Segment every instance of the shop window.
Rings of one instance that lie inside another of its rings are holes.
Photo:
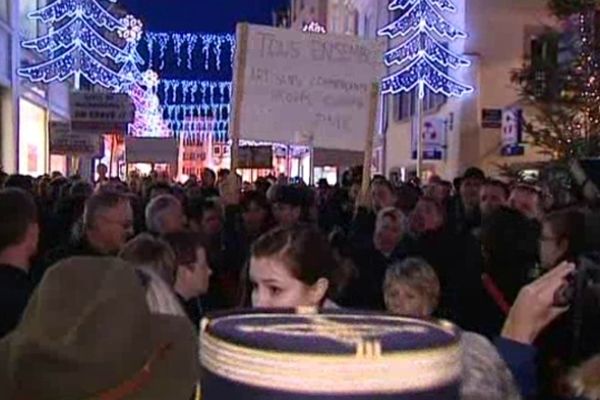
[[[406,120],[414,116],[416,112],[417,100],[416,89],[409,93],[401,93],[395,96],[395,108],[396,110],[395,115],[397,121],[401,121]],[[425,91],[425,96],[423,100],[423,111],[424,113],[437,110],[441,106],[446,103],[447,99],[445,95],[435,93],[426,88]]]
[[[42,175],[47,172],[47,160],[48,154],[47,143],[47,115],[45,110],[26,100],[20,99],[19,122],[19,173],[36,177]]]

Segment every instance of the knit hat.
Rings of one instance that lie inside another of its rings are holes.
[[[198,362],[197,341],[193,328],[186,318],[151,314],[146,303],[144,291],[134,270],[122,261],[111,258],[72,258],[58,264],[50,270],[29,302],[19,327],[0,342],[0,399],[60,400],[77,399],[129,400],[136,399],[172,399],[189,400],[198,379]]]
[[[268,400],[273,399],[296,400],[317,399],[321,400],[346,399],[359,400],[458,399],[461,369],[461,356],[458,342],[459,334],[454,326],[446,322],[424,321],[395,316],[330,310],[319,312],[313,308],[302,308],[289,312],[278,310],[254,310],[245,312],[220,314],[203,320],[201,337],[202,387],[203,400],[235,399],[240,400]]]

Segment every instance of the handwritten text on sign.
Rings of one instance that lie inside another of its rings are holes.
[[[249,29],[243,85],[234,89],[243,91],[243,98],[240,110],[240,136],[245,139],[292,143],[298,134],[313,135],[315,147],[354,150],[363,150],[368,127],[369,97],[372,83],[377,82],[382,74],[381,62],[384,46],[381,42],[334,35],[311,35],[301,32],[251,25]],[[238,52],[237,57],[244,57]]]

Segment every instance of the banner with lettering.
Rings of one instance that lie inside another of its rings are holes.
[[[235,62],[234,96],[233,113],[239,120],[239,134],[241,139],[286,143],[295,143],[298,137],[314,137],[314,147],[364,151],[365,139],[369,126],[369,102],[372,84],[377,82],[384,73],[381,60],[385,47],[385,41],[360,39],[355,37],[327,34],[312,34],[263,26],[248,25],[247,35],[238,34],[238,43]]]

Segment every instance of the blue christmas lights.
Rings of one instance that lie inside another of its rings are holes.
[[[416,89],[420,99],[424,98],[426,86],[431,92],[458,97],[471,92],[473,88],[454,79],[448,73],[448,67],[456,69],[470,66],[469,60],[449,50],[443,39],[455,39],[465,37],[464,33],[447,22],[439,12],[446,10],[452,10],[456,9],[450,0],[393,0],[389,6],[389,10],[406,9],[405,13],[396,21],[379,30],[379,36],[387,36],[393,39],[399,37],[406,37],[400,44],[386,52],[384,56],[384,62],[389,67],[396,65],[401,68],[382,80],[382,94],[394,94],[411,91]]]
[[[459,97],[474,90],[470,87],[462,84],[451,78],[443,71],[439,69],[436,65],[426,58],[423,58],[415,60],[403,69],[383,79],[382,84],[382,94],[394,94],[402,92],[409,92],[418,87],[420,89],[419,94],[421,98],[424,96],[423,87],[425,86],[435,93],[442,93],[447,96],[454,96]]]
[[[393,0],[390,4],[388,8],[390,10],[405,9],[407,6],[412,5],[420,1],[421,0]],[[451,0],[430,0],[430,4],[437,4],[442,10],[451,11],[456,11],[456,7]]]
[[[198,98],[200,102],[208,104],[215,103],[223,103],[229,100],[231,93],[231,82],[223,81],[198,81],[186,80],[167,79],[159,81],[162,88],[164,103],[196,103]]]
[[[35,65],[25,67],[18,70],[20,76],[28,78],[32,81],[48,83],[56,80],[64,81],[74,76],[76,89],[79,87],[80,79],[83,77],[93,84],[97,84],[110,89],[117,90],[122,86],[122,80],[117,72],[107,65],[107,61],[117,64],[122,63],[130,57],[127,50],[105,38],[106,32],[111,33],[123,28],[122,22],[113,16],[95,0],[57,0],[47,6],[28,14],[30,18],[41,21],[49,25],[48,34],[36,39],[26,41],[21,44],[26,48],[33,49],[46,56],[47,60]]]
[[[462,57],[457,55],[438,42],[426,31],[419,30],[415,32],[413,36],[408,39],[401,45],[385,53],[384,57],[384,61],[387,66],[398,65],[411,61],[415,58],[421,56],[423,51],[425,52],[425,57],[429,58],[432,62],[436,62],[446,67],[456,68],[471,65],[470,61]]]
[[[93,55],[84,48],[80,46],[73,45],[60,56],[40,64],[19,69],[19,75],[27,77],[33,82],[49,83],[55,81],[64,81],[73,76],[83,75],[91,84],[97,84],[110,89],[115,89],[120,87],[122,83],[121,77],[111,69],[107,67],[95,59]]]
[[[96,26],[104,28],[110,31],[114,31],[121,26],[121,22],[114,16],[109,13],[103,6],[99,4],[97,0],[55,0],[54,2],[38,10],[32,12],[27,16],[31,19],[39,19],[42,23],[53,25],[62,21],[63,19],[76,17],[91,20],[93,20]],[[113,4],[117,0],[107,0]]]
[[[53,52],[64,50],[74,44],[85,46],[88,51],[97,53],[101,57],[109,57],[113,62],[128,56],[126,52],[121,48],[109,42],[94,29],[86,19],[75,18],[58,29],[42,37],[22,42],[22,46],[25,48],[33,49],[40,53]]]
[[[453,40],[457,38],[462,38],[467,37],[465,33],[457,29],[445,20],[436,7],[427,0],[416,0],[407,12],[401,17],[378,31],[379,36],[387,36],[393,39],[398,36],[404,36],[411,32],[416,28],[433,30],[439,35]]]
[[[196,52],[196,44],[201,43],[200,56],[203,61],[203,68],[208,71],[213,65],[215,69],[220,70],[222,66],[222,59],[224,50],[229,47],[229,62],[232,63],[235,51],[235,36],[231,34],[175,33],[159,33],[147,32],[144,37],[148,51],[149,65],[153,65],[155,61],[156,51],[155,51],[158,46],[158,64],[161,71],[165,66],[165,58],[168,51],[172,50],[176,60],[177,66],[183,65],[183,57],[187,58],[187,67],[190,71],[194,68]]]

